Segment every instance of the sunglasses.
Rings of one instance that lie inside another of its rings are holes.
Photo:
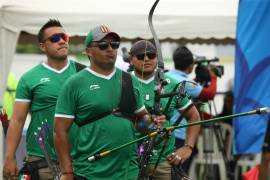
[[[134,56],[136,56],[138,60],[143,61],[146,55],[148,58],[148,59],[152,59],[156,58],[157,55],[154,53],[148,53],[144,54],[139,54]]]
[[[57,43],[58,42],[62,39],[66,42],[70,41],[69,40],[69,36],[65,33],[57,33],[55,34],[54,34],[43,41],[44,43],[47,39],[48,40],[53,43]]]
[[[112,49],[118,49],[120,45],[120,42],[118,41],[96,41],[95,43],[90,46],[94,47],[98,47],[100,50],[104,50],[108,48],[109,46],[110,45]]]

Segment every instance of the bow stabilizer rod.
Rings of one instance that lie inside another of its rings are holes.
[[[189,123],[185,125],[172,126],[161,129],[157,129],[157,130],[150,133],[144,136],[133,141],[127,143],[120,146],[107,151],[101,152],[103,153],[98,153],[88,158],[89,161],[94,161],[100,159],[109,155],[113,152],[123,148],[132,144],[136,143],[145,139],[150,138],[162,133],[165,133],[173,131],[176,129],[185,128],[192,126],[199,125],[207,123],[211,123],[220,121],[233,118],[251,115],[258,114],[260,115],[266,113],[270,113],[270,108],[268,107],[262,107],[264,108],[259,108],[254,110],[242,113],[229,115],[227,116],[219,117],[206,120],[202,121],[195,122],[193,123]]]

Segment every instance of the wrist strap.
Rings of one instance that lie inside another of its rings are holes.
[[[73,174],[73,172],[71,171],[67,172],[61,172],[62,176],[63,175]]]
[[[188,147],[192,152],[194,148],[194,147],[188,144],[184,144],[184,147]]]

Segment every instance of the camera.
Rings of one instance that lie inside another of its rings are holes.
[[[208,59],[204,56],[195,56],[194,59],[194,63],[197,64],[196,69],[195,67],[196,81],[202,84],[208,84],[208,81],[209,83],[211,79],[210,78],[209,69],[211,69],[216,75],[217,76],[221,78],[224,74],[224,66],[220,65],[213,64],[213,62],[217,62],[220,60],[216,57],[212,59]]]

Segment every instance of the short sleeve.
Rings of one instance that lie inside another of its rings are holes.
[[[194,98],[199,97],[199,96],[201,92],[203,87],[197,83],[196,82],[190,83],[192,82],[187,82],[185,88],[185,89],[189,96],[193,97]]]
[[[28,101],[30,102],[32,98],[32,92],[30,86],[27,82],[25,76],[22,76],[22,77],[19,81],[16,91],[16,101]]]
[[[64,85],[57,100],[56,108],[55,113],[55,117],[61,117],[72,118],[72,120],[75,116],[76,100],[76,89],[71,85],[73,84],[72,81],[68,81],[71,79],[69,79]]]
[[[139,89],[139,83],[137,79],[132,76],[133,86],[135,96],[136,100],[136,108],[135,113],[142,111],[144,109],[145,109],[144,103],[143,101],[142,94]]]

